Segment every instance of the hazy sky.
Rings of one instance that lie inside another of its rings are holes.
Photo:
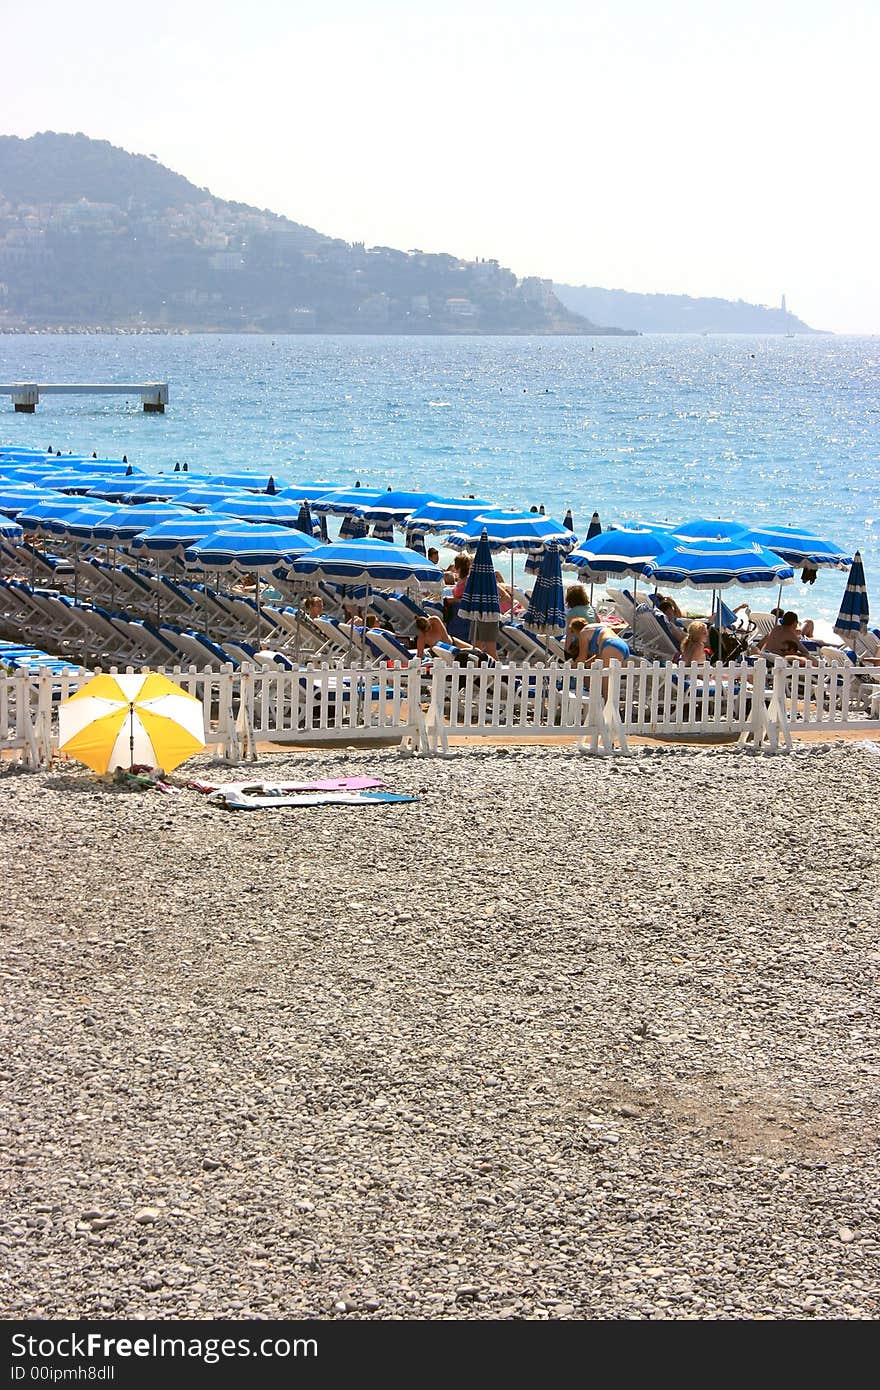
[[[148,6],[124,7],[114,0],[42,0],[37,19],[25,18],[13,53],[11,17],[6,16],[0,130],[24,136],[40,130],[81,131],[158,159],[219,195],[267,207],[347,240],[497,258],[520,273],[609,287],[706,294],[777,304],[784,290],[790,307],[817,327],[880,333],[880,275],[878,271],[878,73],[880,69],[880,0],[445,0],[434,9],[414,0],[249,0],[153,0]]]

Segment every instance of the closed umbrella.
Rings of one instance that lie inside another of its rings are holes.
[[[422,556],[426,556],[426,549],[424,536],[423,532],[416,530],[407,530],[406,535],[406,546]]]
[[[389,520],[376,520],[373,525],[372,538],[387,543],[394,543],[394,538],[393,523]],[[362,520],[367,521],[366,515]]]
[[[501,622],[501,610],[492,554],[488,535],[485,528],[478,542],[458,610],[457,616],[471,624],[471,639],[475,644],[478,635],[482,641],[494,641],[495,637],[486,637],[486,624],[489,632],[496,632]]]
[[[565,606],[559,545],[552,541],[545,549],[541,568],[534,585],[524,620],[526,625],[546,634],[555,631],[565,631],[567,616]]]
[[[591,518],[588,529],[586,538],[588,541],[593,539],[598,535],[602,533],[602,528],[598,511],[594,511]]]
[[[296,529],[302,533],[311,536],[320,535],[320,529],[315,523],[312,517],[307,500],[303,500],[300,505],[298,516],[295,525]]]
[[[563,524],[569,531],[575,531],[571,508],[568,508],[563,519]]]
[[[59,707],[59,749],[101,774],[115,768],[142,764],[170,772],[204,747],[204,715],[202,702],[162,675],[150,673],[137,675],[97,675]]]
[[[869,607],[863,563],[858,550],[853,560],[834,630],[843,638],[860,634],[864,635],[867,631],[869,619]]]

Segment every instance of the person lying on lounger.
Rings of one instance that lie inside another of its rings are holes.
[[[778,656],[801,665],[807,665],[810,660],[810,653],[803,645],[798,634],[798,615],[791,610],[783,613],[779,621],[760,642],[757,648],[757,652],[766,652],[771,655]]]
[[[452,646],[459,650],[473,650],[472,644],[458,639],[452,638],[441,618],[436,615],[416,617],[415,624],[417,630],[416,647],[417,656],[421,659],[425,650],[439,643],[444,643]]]
[[[601,623],[589,624],[582,618],[576,618],[570,623],[571,638],[566,651],[566,658],[576,664],[588,665],[598,658],[606,668],[613,661],[622,662],[627,660],[631,654],[628,644],[616,634],[613,628]]]

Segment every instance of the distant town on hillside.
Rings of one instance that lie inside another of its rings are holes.
[[[285,333],[630,335],[645,332],[814,332],[791,313],[741,303],[560,285],[536,276],[520,277],[494,260],[346,242],[274,213],[216,197],[159,163],[155,156],[137,155],[85,136],[47,132],[24,139],[0,135],[0,331],[211,331]]]
[[[218,198],[155,161],[82,136],[44,133],[25,140],[0,136],[0,325],[7,329],[101,327],[143,330],[460,334],[589,334],[624,331],[600,327],[563,306],[548,279],[518,276],[492,259],[467,260],[456,256],[344,242],[275,214]]]

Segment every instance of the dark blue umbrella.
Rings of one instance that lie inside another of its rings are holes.
[[[602,528],[599,516],[598,511],[594,511],[590,521],[586,539],[591,540],[596,536],[602,533]]]
[[[394,534],[392,521],[387,519],[379,519],[374,523],[372,535],[373,539],[394,544]]]
[[[408,530],[406,534],[406,547],[413,550],[422,556],[426,556],[426,551],[424,533],[417,530]]]
[[[567,620],[562,579],[560,551],[555,542],[551,542],[545,549],[541,566],[524,620],[525,625],[544,632],[565,629]]]
[[[570,508],[567,511],[563,520],[563,524],[569,531],[575,531],[572,512]]]
[[[475,623],[484,622],[501,624],[501,610],[493,560],[487,533],[484,529],[477,546],[458,611],[458,618]]]
[[[858,550],[853,560],[834,630],[842,637],[866,633],[869,619],[869,607],[863,563]]]
[[[294,528],[305,534],[312,536],[316,535],[316,528],[307,501],[304,500],[300,506],[299,513]]]

